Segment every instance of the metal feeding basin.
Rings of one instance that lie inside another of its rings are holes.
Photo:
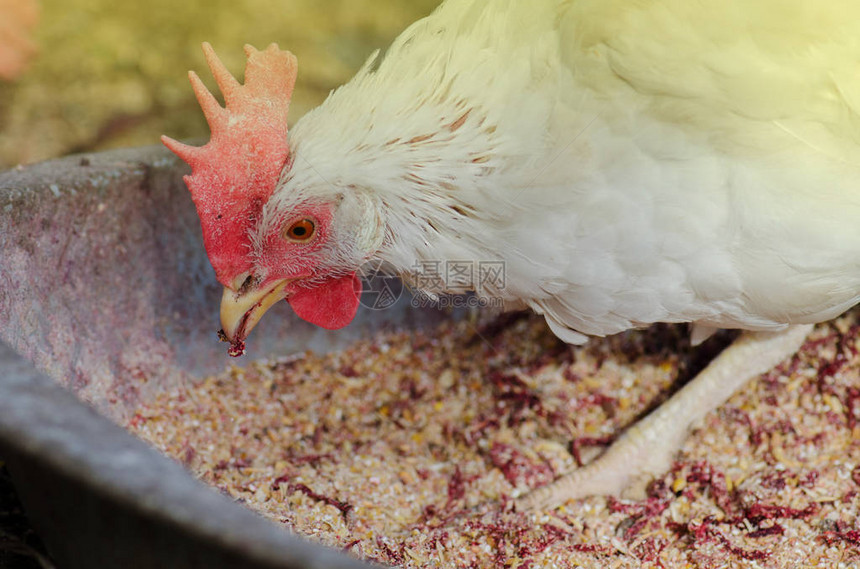
[[[159,567],[330,568],[368,566],[331,550],[303,541],[195,480],[188,472],[118,426],[138,406],[176,382],[221,371],[227,362],[225,346],[216,341],[220,292],[202,246],[195,210],[180,176],[188,172],[165,148],[149,147],[64,158],[0,173],[0,338],[7,346],[0,345],[0,454],[7,463],[28,513],[61,568],[121,567],[130,569]],[[360,312],[355,322],[342,331],[327,332],[297,319],[286,306],[280,306],[255,329],[251,358],[309,349],[323,351],[341,347],[370,331],[391,325],[416,326],[439,317],[438,311],[401,308]]]

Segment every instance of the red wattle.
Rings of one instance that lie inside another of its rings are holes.
[[[359,296],[361,292],[361,282],[354,273],[343,277],[330,279],[312,288],[301,288],[290,294],[287,300],[297,315],[304,320],[326,329],[332,330],[342,328],[349,324],[355,316],[359,303]]]

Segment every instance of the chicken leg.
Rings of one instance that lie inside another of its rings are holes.
[[[713,360],[707,367],[670,399],[628,430],[592,463],[562,476],[550,484],[534,490],[517,501],[517,509],[523,511],[556,507],[566,501],[593,495],[619,494],[642,477],[658,474],[669,468],[672,458],[683,442],[691,424],[722,404],[738,389],[755,376],[767,371],[798,350],[811,330],[813,325],[796,325],[779,332],[745,332]]]

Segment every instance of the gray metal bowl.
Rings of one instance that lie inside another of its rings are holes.
[[[180,176],[188,171],[163,148],[152,147],[70,157],[0,173],[0,323],[0,416],[0,453],[7,462],[26,509],[60,568],[260,568],[367,567],[343,555],[300,539],[195,480],[188,472],[118,426],[136,407],[170,384],[221,371],[229,358],[215,336],[220,291],[203,250],[196,213]],[[439,315],[402,306],[383,311],[366,310],[345,330],[329,333],[299,320],[283,305],[264,318],[249,343],[250,358],[309,349],[324,351],[339,347],[372,330],[392,325],[415,327]]]

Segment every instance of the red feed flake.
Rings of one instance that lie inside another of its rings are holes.
[[[615,551],[610,546],[588,543],[581,543],[570,546],[576,551],[586,553],[608,556],[613,555]]]
[[[497,391],[496,398],[506,406],[510,405],[509,420],[509,425],[513,426],[521,422],[525,411],[532,410],[537,413],[543,413],[542,405],[539,397],[533,393],[527,384],[515,375],[496,371],[492,371],[489,378]]]
[[[614,496],[611,495],[607,497],[607,507],[611,513],[623,513],[633,515],[637,515],[641,514],[641,509],[639,505],[635,503],[627,503],[623,502]]]
[[[713,516],[709,516],[700,523],[692,522],[688,525],[689,532],[694,536],[694,545],[700,543],[717,542],[732,555],[748,560],[763,560],[769,556],[771,552],[764,550],[748,550],[734,545],[715,525],[716,520]]]
[[[356,370],[354,366],[350,365],[346,365],[340,368],[339,373],[345,377],[352,378],[359,377],[360,373]]]
[[[783,535],[785,531],[782,525],[775,523],[773,525],[768,527],[755,530],[748,533],[746,537],[753,538],[758,538],[770,536],[775,535]]]
[[[299,456],[288,456],[286,457],[289,462],[295,466],[298,466],[306,464],[315,464],[323,460],[336,460],[333,454],[329,453],[323,454],[311,454]]]
[[[462,432],[463,438],[467,445],[472,446],[482,439],[487,431],[498,429],[500,422],[496,414],[481,418],[468,431]]]
[[[386,561],[392,562],[397,565],[403,565],[405,561],[405,553],[404,555],[405,546],[401,544],[399,550],[399,551],[392,549],[386,541],[381,537],[377,535],[376,542],[377,546],[389,557]]]
[[[238,469],[243,468],[248,468],[251,464],[251,460],[242,456],[238,457],[234,456],[229,459],[221,460],[213,467],[213,470],[218,471],[226,470],[232,468]],[[235,454],[239,451],[233,448],[232,453]]]
[[[612,496],[607,497],[607,506],[610,511],[616,513],[624,513],[633,516],[644,516],[651,517],[659,515],[666,509],[671,501],[671,498],[655,496],[651,496],[640,502],[628,503],[623,502]]]
[[[630,515],[618,528],[627,526],[623,533],[623,538],[629,541],[634,539],[648,527],[658,523],[660,515],[667,509],[674,497],[670,492],[665,495],[653,495],[640,502],[628,504],[619,501],[612,497],[607,500],[608,509],[613,512],[621,512]]]
[[[554,473],[551,467],[546,462],[535,463],[530,460],[518,450],[510,445],[498,442],[494,442],[490,450],[489,456],[493,465],[499,469],[510,484],[516,486],[522,483],[529,487],[533,487],[547,483],[554,478]]]
[[[558,527],[551,525],[542,526],[543,536],[532,547],[532,553],[539,553],[545,550],[550,545],[555,542],[565,540],[571,537],[569,533]]]
[[[689,499],[694,497],[697,492],[701,492],[701,488],[709,488],[716,504],[729,515],[735,511],[733,496],[728,490],[725,475],[720,471],[716,469],[707,461],[700,461],[693,464],[689,473],[686,478],[688,485],[684,490],[684,495]]]
[[[823,361],[817,372],[819,379],[822,379],[834,376],[842,370],[848,361],[845,355],[840,350],[831,361]]]
[[[342,551],[348,551],[358,544],[362,541],[357,539],[351,541],[345,545],[342,549],[344,550]]]
[[[828,328],[828,333],[822,335],[818,338],[808,338],[801,347],[799,352],[815,360],[818,349],[834,343],[838,341],[840,334],[835,328]]]
[[[854,356],[858,355],[858,350],[857,343],[854,341],[860,333],[860,325],[855,323],[850,325],[848,332],[843,337],[843,348],[848,351],[851,356]]]
[[[860,401],[860,389],[853,387],[848,387],[847,392],[844,398],[843,405],[846,410],[847,422],[848,429],[854,429],[858,422],[857,409],[857,402]]]
[[[465,487],[466,485],[464,477],[459,465],[457,465],[454,472],[449,479],[448,483],[446,510],[453,504],[465,496]]]
[[[776,518],[801,519],[806,519],[818,512],[819,507],[817,503],[811,503],[805,508],[801,509],[797,509],[784,506],[771,505],[760,503],[755,503],[745,509],[744,514],[747,520],[757,526],[761,521]]]
[[[771,552],[766,550],[749,550],[735,546],[724,536],[720,533],[719,537],[722,544],[735,556],[748,560],[763,560],[767,558],[771,555]]]
[[[495,545],[495,554],[493,558],[493,566],[498,567],[505,567],[509,560],[505,545],[520,545],[526,542],[526,535],[530,528],[526,526],[516,524],[509,520],[501,519],[501,515],[497,514],[494,522],[485,522],[481,520],[467,520],[464,526],[476,534],[486,533],[492,540]]]
[[[245,342],[237,339],[231,343],[229,347],[227,352],[229,356],[234,357],[239,357],[245,354],[246,349]]]
[[[727,419],[738,420],[747,426],[750,432],[749,437],[750,443],[752,447],[758,447],[763,441],[763,436],[766,430],[760,426],[756,425],[751,418],[749,413],[739,408],[727,405],[721,412]]]
[[[234,458],[229,461],[233,467],[238,469],[250,467],[252,464],[251,460],[245,457],[241,457],[237,458]]]
[[[578,373],[574,372],[572,366],[569,366],[564,369],[562,373],[562,377],[567,381],[572,383],[576,383],[581,382],[582,378]]]
[[[129,421],[129,425],[133,428],[137,428],[143,424],[147,419],[143,415],[139,413],[135,413]]]
[[[668,546],[668,540],[657,538],[645,538],[636,546],[632,549],[632,553],[641,561],[647,563],[658,563],[659,554]]]
[[[187,467],[191,464],[197,454],[196,449],[192,446],[186,443],[182,451],[181,458],[181,463]]]
[[[323,502],[334,507],[340,511],[345,519],[352,508],[354,507],[351,504],[317,493],[304,484],[299,483],[289,485],[288,490],[291,492],[301,492],[312,499]]]
[[[593,446],[608,446],[614,441],[615,437],[613,436],[606,436],[602,437],[579,437],[571,440],[569,449],[579,468],[584,465],[581,455],[581,451],[582,447]]]
[[[276,491],[280,489],[281,485],[288,482],[291,478],[291,476],[286,474],[275,479],[272,484],[272,490]]]
[[[539,536],[534,539],[526,540],[519,548],[517,552],[517,557],[526,561],[529,567],[534,561],[533,556],[539,554],[556,542],[563,541],[568,538],[568,534],[558,527],[547,525],[541,527]],[[527,565],[522,565],[519,567],[524,567]]]
[[[820,475],[819,471],[815,470],[812,470],[798,480],[798,487],[811,488],[815,487],[817,482]]]
[[[860,531],[856,530],[849,530],[847,531],[834,531],[824,532],[820,535],[820,539],[824,541],[827,545],[831,545],[837,541],[841,541],[849,544],[853,546],[860,546]]]
[[[785,471],[775,471],[762,476],[760,484],[762,487],[774,490],[782,490],[786,487],[788,483],[785,476],[792,476],[792,473]]]

